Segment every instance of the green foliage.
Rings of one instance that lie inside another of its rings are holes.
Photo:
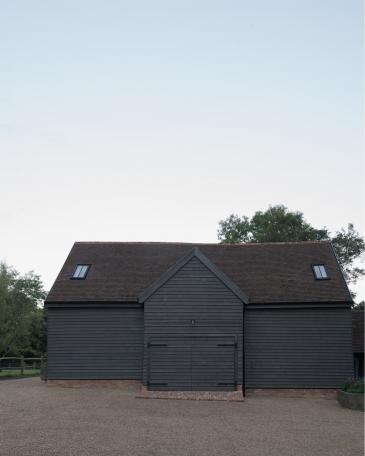
[[[347,382],[346,382],[342,388],[343,391],[350,393],[364,393],[364,380],[362,379],[353,379]]]
[[[231,214],[228,218],[219,222],[218,239],[222,241],[222,243],[227,243],[234,244],[239,243],[254,242],[256,241],[252,241],[252,235],[250,226],[250,222],[247,216],[243,216],[242,218],[237,215]]]
[[[355,304],[354,303],[353,309],[356,310],[364,310],[365,305],[365,301],[363,300],[359,302]]]
[[[331,239],[331,234],[325,227],[318,229],[311,226],[304,218],[303,213],[290,211],[283,205],[269,207],[265,212],[257,211],[250,220],[247,216],[231,215],[225,219],[219,222],[218,235],[218,239],[223,243],[281,242],[311,241],[324,240],[331,240],[339,262],[348,283],[356,283],[359,277],[363,276],[365,273],[364,269],[354,266],[354,261],[360,257],[365,251],[365,244],[364,240],[354,228],[353,224],[349,224],[346,230],[342,228]]]
[[[365,249],[365,244],[364,240],[354,228],[353,224],[349,223],[346,231],[343,227],[340,231],[335,233],[335,235],[332,239],[332,244],[334,248],[345,277],[348,283],[356,283],[359,277],[363,276],[365,272],[364,269],[353,266],[354,261],[364,253]]]
[[[19,369],[11,369],[13,370],[5,369],[1,369],[0,372],[0,379],[5,378],[17,378],[22,376],[25,377],[25,376],[30,377],[39,376],[40,374],[40,369],[26,369],[23,371],[23,375],[21,375],[21,370]]]
[[[290,242],[329,239],[329,233],[326,228],[320,229],[315,229],[304,220],[304,215],[300,212],[292,212],[282,205],[270,207],[265,212],[257,211],[251,219],[246,216],[241,217],[233,214],[226,219],[219,222],[218,239],[224,243],[266,242]]]
[[[28,352],[24,353],[25,356],[40,355],[47,352],[47,344],[46,346],[47,339],[47,330],[46,315],[44,309],[37,307],[32,314],[30,321],[28,341],[30,349]]]
[[[46,296],[39,276],[31,272],[21,276],[16,270],[8,266],[4,263],[0,263],[0,356],[20,356],[18,355],[35,356],[41,354],[45,346],[45,323],[43,313],[43,309],[39,307]]]
[[[325,228],[319,230],[312,228],[304,219],[302,212],[290,212],[285,206],[279,205],[270,208],[265,212],[257,211],[252,218],[250,222],[250,228],[255,242],[289,242],[327,239],[329,234]]]

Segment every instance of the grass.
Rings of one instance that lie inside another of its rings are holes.
[[[1,369],[0,372],[0,379],[8,378],[21,377],[30,377],[39,376],[40,374],[40,369],[24,369],[24,372],[22,376],[21,373],[20,369]]]

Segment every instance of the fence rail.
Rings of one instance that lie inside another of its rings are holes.
[[[39,357],[0,357],[0,379],[2,371],[16,371],[16,370],[20,372],[20,376],[26,375],[26,371],[33,370],[39,370],[41,376],[43,376],[45,369],[45,356]]]

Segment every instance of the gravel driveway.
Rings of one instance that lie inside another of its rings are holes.
[[[127,391],[107,389],[76,389],[48,387],[37,378],[0,381],[0,456],[31,456],[102,456],[107,455],[130,456],[139,455],[158,456],[207,455],[212,456],[251,455],[266,456],[363,455],[363,416],[361,412],[343,409],[333,399],[248,398],[244,403],[209,402],[142,399],[135,399],[133,390]]]

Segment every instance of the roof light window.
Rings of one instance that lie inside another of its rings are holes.
[[[85,279],[87,274],[90,267],[90,265],[86,264],[78,264],[75,269],[73,274],[72,279]]]
[[[317,265],[314,265],[312,266],[314,275],[317,280],[324,280],[329,279],[325,265],[321,264]]]

